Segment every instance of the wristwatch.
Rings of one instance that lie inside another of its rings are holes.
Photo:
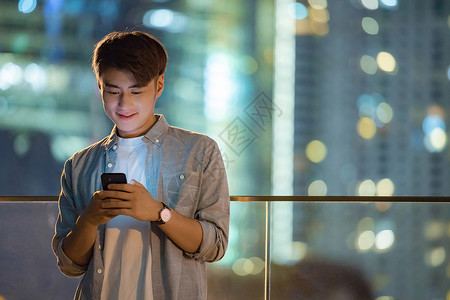
[[[164,224],[168,222],[171,219],[172,215],[171,209],[164,203],[162,201],[161,203],[163,206],[163,208],[159,211],[158,218],[155,222],[156,222],[159,224]]]

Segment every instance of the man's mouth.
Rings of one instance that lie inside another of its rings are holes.
[[[127,113],[123,114],[117,113],[118,117],[123,120],[128,120],[132,118],[136,115],[138,114],[136,113]]]

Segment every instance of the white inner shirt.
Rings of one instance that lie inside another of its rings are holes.
[[[153,299],[151,271],[150,221],[140,221],[128,216],[120,215],[110,220],[106,225],[105,240],[103,253],[104,261],[104,278],[101,296],[101,300],[111,300],[118,299],[149,300]],[[145,161],[147,152],[146,143],[142,141],[142,137],[125,139],[119,137],[118,146],[117,161],[113,172],[125,173],[129,183],[133,179],[146,186],[145,166]]]

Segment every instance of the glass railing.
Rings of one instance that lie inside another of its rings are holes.
[[[450,263],[450,197],[302,197],[258,197],[232,196],[229,246],[224,259],[208,266],[208,299],[336,299],[360,299],[397,300],[450,299]],[[0,197],[0,299],[71,299],[80,279],[65,278],[58,270],[50,245],[58,210],[56,197]]]

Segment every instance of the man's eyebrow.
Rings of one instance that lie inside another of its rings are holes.
[[[105,87],[117,88],[121,88],[120,87],[114,84],[113,84],[106,82],[104,84]],[[144,86],[140,84],[134,84],[134,85],[127,87],[130,88],[141,88]]]
[[[104,82],[104,86],[106,87],[119,88],[119,86],[106,82]]]
[[[127,87],[130,88],[141,88],[145,86],[141,84],[134,84],[134,85]]]

